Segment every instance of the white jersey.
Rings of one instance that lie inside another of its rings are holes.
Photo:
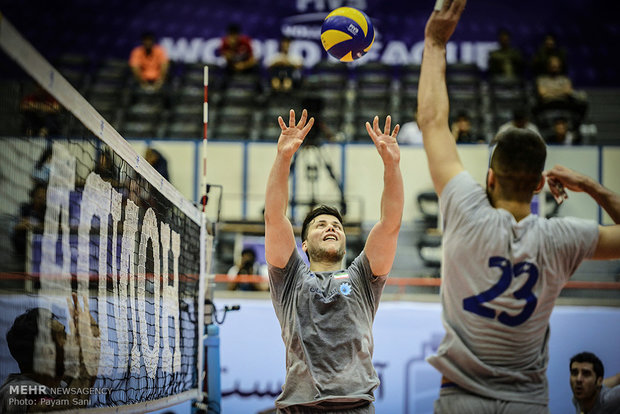
[[[457,385],[476,394],[495,399],[543,404],[548,404],[548,388],[547,379],[549,320],[555,301],[563,287],[582,261],[592,255],[598,240],[598,225],[593,221],[565,217],[548,219],[530,215],[519,222],[506,210],[493,208],[487,198],[485,191],[466,171],[454,177],[444,188],[440,201],[444,223],[441,297],[442,305],[442,319],[446,333],[436,354],[428,358],[428,362]]]

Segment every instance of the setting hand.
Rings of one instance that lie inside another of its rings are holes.
[[[366,128],[369,135],[373,141],[384,163],[393,162],[399,163],[400,157],[400,151],[396,137],[401,127],[397,124],[390,135],[391,123],[391,116],[387,115],[383,133],[381,131],[379,127],[379,120],[378,115],[374,117],[372,129],[369,122],[366,122]]]
[[[310,130],[314,123],[314,118],[312,118],[306,123],[308,115],[306,109],[303,110],[302,115],[298,123],[295,125],[295,112],[291,108],[289,115],[289,126],[287,127],[282,117],[278,117],[278,122],[282,130],[278,140],[277,148],[279,153],[288,156],[292,156],[297,150]]]

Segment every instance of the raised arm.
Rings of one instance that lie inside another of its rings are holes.
[[[384,186],[381,198],[381,218],[373,227],[367,239],[364,250],[369,262],[373,274],[380,276],[387,275],[391,269],[396,251],[398,235],[402,218],[404,198],[403,182],[399,164],[400,158],[400,152],[396,137],[400,128],[397,124],[390,135],[391,123],[391,117],[387,116],[384,131],[380,131],[378,117],[374,118],[372,128],[367,121],[366,128],[368,133],[373,141],[384,164]]]
[[[445,0],[443,6],[440,11],[433,11],[427,23],[425,30],[425,39],[418,94],[418,123],[422,132],[424,145],[427,156],[431,177],[437,194],[441,195],[442,190],[450,179],[462,171],[463,167],[458,154],[456,144],[449,127],[449,102],[445,77],[446,67],[446,44],[455,29],[465,5],[466,0]]]
[[[281,116],[277,118],[282,131],[278,140],[276,158],[270,172],[267,185],[264,217],[265,221],[265,252],[267,263],[280,268],[284,268],[295,247],[295,238],[292,226],[286,215],[288,204],[288,180],[292,158],[312,126],[315,118],[311,118],[306,124],[307,112],[304,108],[300,121],[295,125],[295,112],[290,109],[289,118],[289,125],[287,126]]]
[[[555,165],[552,169],[544,173],[551,191],[556,198],[562,197],[562,192],[561,187],[575,192],[585,192],[595,200],[610,216],[616,224],[620,224],[620,195],[613,192],[602,185],[592,178],[560,165]]]
[[[612,388],[620,385],[620,373],[618,373],[613,376],[604,379],[603,384],[604,385],[610,388]]]
[[[594,253],[591,259],[615,259],[620,258],[620,224],[620,196],[605,187],[592,178],[560,165],[556,165],[550,170],[544,173],[551,191],[555,198],[561,201],[562,199],[567,197],[563,191],[564,188],[577,192],[584,192],[591,196],[611,217],[617,225],[609,226],[599,226],[599,239]]]

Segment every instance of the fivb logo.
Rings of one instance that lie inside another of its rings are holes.
[[[152,208],[147,209],[142,220],[141,235],[139,242],[138,263],[134,263],[136,240],[139,228],[139,207],[127,198],[122,216],[123,197],[96,173],[91,172],[86,179],[81,199],[78,232],[77,267],[78,297],[89,297],[90,262],[92,246],[92,222],[95,217],[99,219],[98,264],[98,292],[97,297],[100,338],[92,334],[90,317],[85,311],[79,314],[79,345],[72,319],[68,316],[69,332],[64,348],[66,374],[76,378],[79,373],[79,355],[81,350],[88,375],[110,375],[114,369],[125,375],[129,359],[128,318],[132,321],[131,374],[139,374],[142,357],[148,377],[155,378],[161,352],[161,369],[166,372],[179,372],[181,367],[179,307],[178,303],[179,269],[178,264],[181,250],[180,235],[163,222],[159,223]],[[70,193],[74,191],[76,160],[61,143],[54,143],[48,188],[40,270],[41,290],[39,296],[40,300],[63,300],[71,296],[71,257],[69,219]],[[35,348],[35,367],[38,372],[54,375],[56,351],[48,323],[40,323]],[[152,294],[153,302],[154,335],[149,335],[146,314],[146,259],[149,240],[152,247],[154,281]],[[117,349],[116,356],[109,341],[108,320],[114,318]],[[169,318],[173,319],[175,336],[172,352],[168,341]],[[122,217],[122,236],[119,267],[117,269],[119,226]],[[112,228],[110,256],[114,259],[108,262],[108,228]],[[169,283],[169,255],[172,260],[172,287]],[[107,278],[112,279],[113,290],[111,296],[107,289]],[[113,303],[113,314],[109,316],[108,303]],[[160,341],[160,327],[165,339]],[[108,264],[112,270],[108,276]]]

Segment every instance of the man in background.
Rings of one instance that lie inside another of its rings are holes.
[[[573,394],[573,403],[576,409],[576,414],[616,414],[620,413],[620,373],[606,379],[604,379],[604,366],[598,357],[592,353],[588,352],[581,352],[570,359],[570,383]]]
[[[146,32],[141,36],[142,44],[134,48],[131,52],[129,62],[132,72],[136,80],[143,89],[153,91],[160,90],[166,81],[169,67],[169,60],[166,52],[164,48],[155,42],[155,35],[151,32]]]
[[[247,247],[242,250],[238,263],[230,267],[227,273],[227,275],[231,281],[228,285],[228,290],[255,291],[267,291],[269,287],[267,283],[259,283],[239,282],[235,281],[236,277],[240,275],[250,275],[267,276],[266,272],[257,260],[255,251],[252,247]]]

